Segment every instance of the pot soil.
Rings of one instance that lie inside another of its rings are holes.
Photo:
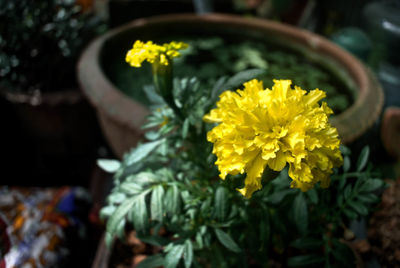
[[[143,133],[140,127],[145,121],[145,116],[149,113],[146,107],[148,103],[142,85],[151,83],[151,74],[143,68],[133,70],[124,61],[125,54],[135,39],[169,41],[175,38],[189,39],[194,37],[205,39],[219,38],[224,42],[219,49],[242,45],[236,40],[244,40],[265,48],[268,54],[271,47],[297,54],[294,65],[305,64],[322,71],[324,77],[329,76],[322,86],[318,79],[314,83],[297,81],[298,75],[279,72],[272,72],[274,67],[266,70],[275,77],[290,79],[306,87],[325,89],[326,85],[338,88],[348,88],[345,92],[338,92],[350,105],[344,110],[337,109],[338,113],[332,119],[332,124],[338,128],[343,143],[350,143],[359,137],[369,129],[379,116],[383,103],[382,89],[373,76],[358,60],[328,40],[312,33],[286,25],[259,19],[249,19],[235,16],[215,14],[199,16],[188,14],[181,15],[170,15],[138,20],[111,31],[95,40],[84,52],[78,65],[79,80],[84,92],[96,109],[104,133],[116,155],[120,157],[143,137]],[[183,64],[188,59],[186,66],[192,67],[198,58],[190,60],[190,54],[182,58]],[[218,70],[222,68],[203,67],[209,61],[206,57],[198,69]],[[242,62],[244,69],[257,66]],[[227,61],[224,66],[230,65],[235,66],[239,63]],[[178,63],[175,69],[177,74],[181,76]],[[306,70],[300,66],[298,73]],[[223,70],[223,74],[230,74],[229,71]],[[285,54],[277,58],[285,59]],[[184,66],[181,70],[188,71]],[[286,71],[281,66],[280,71]]]
[[[78,89],[63,90],[44,94],[38,92],[31,94],[15,92],[2,89],[0,93],[7,102],[10,110],[7,116],[11,116],[15,127],[7,129],[6,140],[2,140],[8,149],[6,163],[13,175],[9,177],[10,181],[4,184],[39,186],[44,185],[87,185],[90,172],[95,160],[97,147],[100,143],[100,136],[95,116],[90,106]]]

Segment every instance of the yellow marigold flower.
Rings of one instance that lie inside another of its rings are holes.
[[[292,179],[291,187],[306,191],[312,188],[316,182],[321,182],[321,187],[328,187],[330,182],[329,176],[332,172],[332,168],[340,166],[343,161],[339,148],[340,143],[337,130],[328,123],[328,116],[333,113],[326,103],[318,104],[320,100],[326,96],[325,92],[317,89],[307,92],[296,86],[292,89],[290,80],[275,80],[272,89],[264,89],[262,81],[252,80],[243,84],[245,89],[234,92],[228,91],[221,94],[216,108],[203,117],[205,121],[211,123],[221,123],[208,132],[207,137],[208,141],[214,143],[213,152],[217,157],[216,164],[220,172],[220,176],[223,180],[229,174],[234,175],[246,173],[245,186],[237,191],[250,198],[253,192],[262,188],[261,179],[264,169],[267,167],[275,171],[280,171],[289,163],[289,175]]]
[[[188,44],[181,42],[172,42],[161,45],[154,44],[151,40],[145,43],[139,40],[137,40],[134,44],[132,49],[127,52],[125,60],[133,67],[141,67],[142,62],[146,60],[151,63],[157,63],[163,65],[169,65],[172,58],[180,56],[179,50],[187,48]]]

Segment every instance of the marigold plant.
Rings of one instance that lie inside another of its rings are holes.
[[[144,90],[152,104],[148,122],[144,125],[146,141],[139,144],[124,156],[123,161],[99,160],[99,165],[109,172],[115,172],[113,189],[107,198],[107,204],[101,211],[101,218],[107,219],[106,240],[109,247],[117,237],[123,241],[127,230],[133,229],[139,239],[160,249],[139,264],[137,268],[150,267],[271,267],[279,263],[286,267],[341,267],[354,266],[354,255],[343,240],[351,220],[367,216],[378,199],[375,191],[384,185],[368,165],[369,148],[365,148],[360,154],[357,161],[350,161],[350,150],[340,144],[337,131],[328,121],[331,110],[322,100],[326,94],[321,90],[306,91],[297,86],[292,87],[290,80],[276,80],[272,89],[264,89],[262,81],[253,79],[265,74],[265,70],[256,69],[246,70],[231,77],[221,77],[212,88],[205,86],[196,77],[172,79],[172,64],[181,43],[171,43],[170,47],[137,41],[127,60],[133,66],[140,66],[145,59],[152,64],[154,86],[146,86]]]

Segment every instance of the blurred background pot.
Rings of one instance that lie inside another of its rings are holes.
[[[149,40],[155,40],[173,36],[197,35],[202,36],[217,35],[235,40],[252,40],[263,43],[273,43],[284,51],[289,50],[298,53],[308,61],[323,67],[328,70],[334,80],[340,81],[344,85],[354,92],[347,93],[354,96],[354,102],[344,111],[332,117],[332,122],[338,129],[343,142],[349,144],[366,132],[377,119],[381,111],[383,103],[383,92],[378,82],[365,66],[354,57],[326,39],[315,34],[290,26],[265,20],[244,18],[228,15],[212,14],[199,16],[188,14],[162,16],[137,20],[108,32],[91,43],[84,52],[78,65],[78,75],[81,86],[86,96],[95,107],[104,133],[116,155],[120,157],[142,138],[143,133],[140,127],[145,121],[148,110],[146,106],[145,93],[137,81],[143,77],[144,73],[133,73],[124,61],[124,55],[136,39]]]
[[[61,185],[66,184],[87,186],[89,182],[89,176],[92,170],[101,138],[100,132],[94,112],[80,91],[76,88],[44,93],[37,91],[32,94],[7,90],[2,88],[0,92],[2,96],[2,111],[7,113],[2,115],[2,122],[6,123],[6,127],[3,128],[1,140],[3,151],[5,174],[14,174],[9,178],[4,178],[5,183],[40,186],[49,185]],[[20,168],[22,164],[25,168]]]

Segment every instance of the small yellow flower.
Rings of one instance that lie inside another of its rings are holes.
[[[129,50],[126,55],[126,62],[130,64],[133,67],[141,67],[142,62],[146,60],[151,63],[155,63],[163,65],[169,65],[172,58],[181,56],[178,50],[187,48],[188,44],[181,42],[173,42],[160,45],[154,44],[151,40],[145,43],[139,40],[137,40],[134,44],[132,49]]]
[[[343,161],[339,148],[340,142],[336,128],[332,127],[328,121],[328,116],[333,113],[326,103],[318,104],[320,100],[326,96],[325,92],[317,89],[307,92],[296,86],[292,89],[290,80],[274,80],[275,85],[270,89],[264,89],[262,81],[252,80],[244,84],[244,89],[235,92],[227,91],[221,94],[216,108],[203,117],[205,121],[211,123],[220,123],[207,133],[207,140],[214,143],[213,152],[217,157],[216,164],[220,172],[220,176],[223,180],[229,174],[233,175],[246,173],[245,186],[238,191],[248,198],[256,191],[262,188],[261,179],[264,169],[267,167],[275,171],[280,171],[289,163],[289,175],[292,179],[291,187],[306,191],[312,188],[316,182],[321,182],[321,187],[328,187],[330,182],[329,176],[332,172],[332,168],[340,166]]]

